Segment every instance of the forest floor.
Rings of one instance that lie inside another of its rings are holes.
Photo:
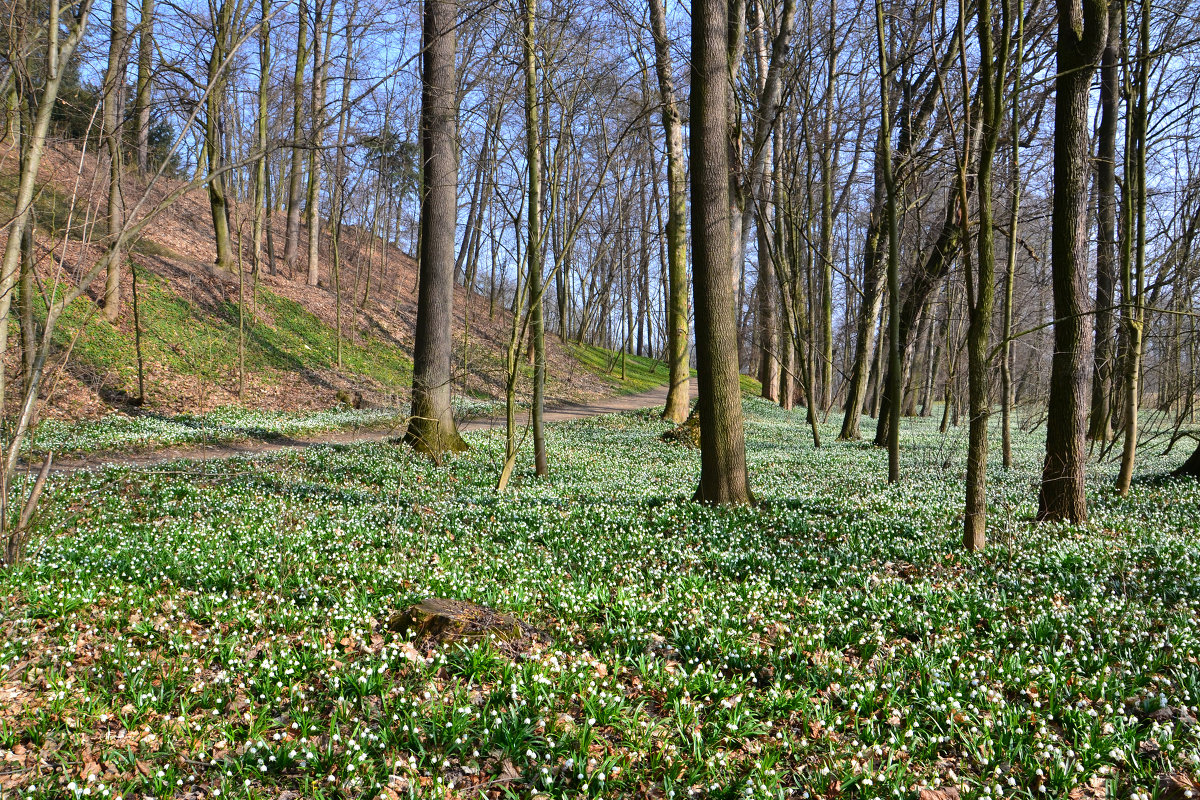
[[[42,798],[578,798],[999,798],[1177,800],[1200,795],[1200,482],[1166,476],[1187,454],[1145,449],[1129,496],[1112,491],[1113,460],[1089,464],[1089,521],[1081,526],[1034,523],[1045,430],[1018,414],[1013,470],[989,467],[989,548],[970,556],[960,546],[966,429],[939,432],[934,419],[908,419],[902,424],[902,482],[887,485],[886,453],[863,442],[836,442],[836,421],[824,422],[824,446],[813,449],[801,408],[790,412],[749,398],[745,433],[756,506],[712,509],[689,501],[700,471],[697,451],[660,440],[669,427],[652,408],[548,425],[549,479],[538,479],[524,457],[506,494],[493,490],[505,450],[502,430],[470,431],[470,450],[436,465],[408,448],[378,441],[147,468],[110,467],[51,476],[24,564],[0,574],[0,796]],[[433,596],[469,600],[522,619],[521,633],[462,640],[410,639],[388,625],[394,613]]]
[[[342,445],[387,441],[401,436],[409,419],[404,411],[343,409],[306,415],[266,414],[234,409],[226,409],[206,415],[195,416],[131,418],[111,415],[94,422],[46,426],[31,439],[32,462],[43,452],[66,453],[53,462],[56,471],[73,471],[107,465],[150,467],[180,460],[197,461],[272,453],[323,445]],[[664,385],[636,394],[618,394],[583,403],[561,404],[547,407],[543,418],[549,423],[570,421],[606,414],[634,411],[665,404],[668,386]],[[461,433],[503,427],[506,423],[503,403],[464,403],[457,408]],[[528,422],[528,411],[520,410],[516,419],[523,428]],[[690,395],[696,396],[693,380]]]

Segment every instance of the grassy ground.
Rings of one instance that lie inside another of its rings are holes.
[[[95,420],[87,420],[73,423],[49,420],[38,426],[27,442],[27,450],[33,453],[53,452],[58,455],[134,451],[189,444],[211,444],[254,440],[267,441],[334,431],[374,430],[396,428],[406,422],[408,409],[405,404],[400,408],[356,409],[342,407],[320,411],[295,413],[226,407],[204,414],[168,415],[149,413],[133,416],[114,414]],[[462,419],[503,413],[503,405],[493,400],[481,400],[455,396],[452,401],[457,419]]]
[[[668,368],[665,362],[650,358],[616,352],[587,344],[576,344],[568,343],[566,346],[579,362],[591,371],[603,377],[611,383],[617,394],[635,394],[644,392],[666,384],[669,378]]]
[[[117,470],[53,479],[25,566],[0,574],[0,795],[29,797],[290,797],[699,797],[918,798],[1179,798],[1198,770],[1197,707],[1200,702],[1200,484],[1154,476],[1183,458],[1145,453],[1141,478],[1127,499],[1110,492],[1113,464],[1092,465],[1089,523],[1081,526],[1032,524],[1042,446],[1040,431],[1017,435],[1015,470],[991,469],[991,549],[969,557],[959,547],[965,430],[940,435],[929,419],[904,422],[903,483],[887,486],[885,454],[862,443],[837,443],[831,421],[821,450],[812,450],[802,415],[748,399],[748,453],[758,508],[710,509],[687,502],[698,476],[697,452],[658,441],[665,426],[649,411],[550,427],[551,480],[539,482],[523,462],[512,495],[492,491],[504,447],[501,432],[470,434],[471,450],[437,467],[405,448],[381,445],[315,449],[253,462],[204,463],[167,472]],[[391,634],[384,624],[392,612],[431,595],[468,599],[517,614],[545,632],[540,642],[428,645]]]
[[[214,315],[172,291],[167,280],[144,270],[140,271],[139,308],[142,320],[143,356],[148,365],[149,394],[157,392],[155,365],[164,367],[162,374],[192,375],[210,382],[237,382],[239,318],[236,304],[224,303]],[[273,370],[299,372],[332,368],[336,363],[336,332],[299,304],[260,287],[257,302],[263,314],[246,313],[245,362],[246,372],[268,380]],[[56,344],[63,349],[73,344],[72,358],[94,374],[108,376],[109,381],[133,392],[136,388],[136,351],[133,337],[108,323],[89,303],[77,303],[69,307],[55,333]],[[399,346],[379,339],[358,343],[342,338],[342,371],[373,380],[384,386],[401,386],[411,382],[411,361]]]

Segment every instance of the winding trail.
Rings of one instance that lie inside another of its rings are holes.
[[[67,473],[110,465],[133,467],[154,467],[181,460],[204,461],[241,456],[246,457],[300,449],[321,445],[340,445],[383,441],[403,434],[402,428],[398,425],[391,428],[331,432],[302,437],[284,437],[203,444],[189,444],[134,451],[109,451],[65,456],[55,460],[52,472]],[[643,393],[611,396],[582,404],[565,404],[547,408],[544,414],[545,422],[564,422],[607,414],[639,410],[665,404],[667,389],[666,384]],[[501,415],[463,420],[458,426],[461,433],[502,428],[506,422]],[[517,421],[523,425],[527,420],[527,412],[519,412]],[[691,396],[696,397],[696,383],[693,378],[690,387]]]

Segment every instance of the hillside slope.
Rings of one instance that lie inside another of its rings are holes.
[[[271,221],[277,259],[257,277],[250,275],[250,222],[246,208],[232,207],[232,227],[244,235],[243,318],[239,319],[238,273],[217,270],[208,203],[204,191],[195,191],[178,201],[154,220],[130,255],[123,277],[121,314],[112,325],[97,310],[103,279],[67,313],[55,335],[56,352],[46,382],[44,418],[91,418],[128,406],[138,393],[133,294],[135,270],[147,408],[163,412],[200,412],[227,405],[286,411],[326,408],[359,393],[367,405],[392,406],[405,400],[411,379],[411,349],[416,310],[416,264],[395,246],[387,251],[353,228],[342,233],[341,304],[333,291],[333,266],[327,240],[321,240],[320,285],[306,286],[303,264],[292,272],[281,260],[286,217],[277,212]],[[35,249],[43,292],[78,279],[102,252],[100,245],[79,240],[103,237],[103,221],[89,231],[79,221],[103,219],[106,164],[60,142],[47,151],[37,203],[39,230]],[[489,299],[457,286],[455,309],[455,394],[478,398],[502,396],[511,315],[502,308],[489,309]],[[625,388],[611,359],[576,358],[577,348],[548,337],[548,401],[580,401],[666,381],[666,367],[648,359],[635,360],[636,384]],[[15,157],[0,158],[0,213],[11,210]],[[123,187],[128,207],[142,195],[144,187],[132,176]],[[239,398],[239,322],[244,326],[244,388]],[[162,198],[174,186],[169,181],[151,189],[151,200]],[[336,330],[340,313],[342,334],[340,366]],[[528,392],[528,370],[523,370],[520,395]],[[308,241],[302,236],[299,251],[305,254]],[[16,374],[15,352],[8,367]]]

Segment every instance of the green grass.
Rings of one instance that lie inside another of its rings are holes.
[[[747,399],[747,454],[757,508],[709,508],[688,501],[698,478],[698,453],[658,441],[666,427],[651,410],[548,427],[549,480],[536,479],[525,451],[506,496],[492,490],[505,446],[502,431],[467,434],[472,449],[435,465],[406,447],[378,444],[144,470],[115,469],[51,478],[24,565],[0,575],[0,794],[38,798],[89,796],[354,797],[479,797],[482,786],[502,797],[919,798],[923,789],[951,786],[964,799],[1165,798],[1167,774],[1191,781],[1200,769],[1200,540],[1200,482],[1162,477],[1187,454],[1145,451],[1128,498],[1113,493],[1114,462],[1089,463],[1087,525],[1034,524],[1043,435],[1016,431],[1013,471],[989,466],[989,550],[969,557],[960,546],[966,431],[937,432],[935,419],[902,422],[902,483],[886,484],[886,453],[863,442],[835,442],[836,423],[824,426],[825,447],[813,450],[803,415]],[[386,629],[390,613],[431,595],[468,599],[519,615],[543,631],[541,642],[412,643]]]
[[[195,376],[209,382],[235,386],[238,366],[238,311],[236,303],[224,302],[214,313],[201,308],[172,291],[169,281],[142,268],[139,272],[139,302],[149,393],[153,400],[161,372]],[[336,336],[333,328],[295,302],[262,288],[258,290],[259,308],[267,314],[255,317],[247,303],[245,359],[246,372],[270,380],[273,371],[299,372],[332,369],[336,363]],[[57,347],[72,347],[72,359],[106,384],[133,393],[136,389],[136,351],[133,337],[109,323],[89,303],[77,302],[68,308],[54,334]],[[404,386],[411,382],[411,361],[398,345],[377,338],[358,343],[342,337],[342,372],[376,381],[383,386]]]
[[[615,388],[617,394],[635,394],[642,393],[666,384],[669,378],[668,366],[663,362],[655,359],[617,352],[585,343],[566,343],[567,349],[585,368],[599,376]],[[624,377],[622,377],[622,361],[624,357]]]

